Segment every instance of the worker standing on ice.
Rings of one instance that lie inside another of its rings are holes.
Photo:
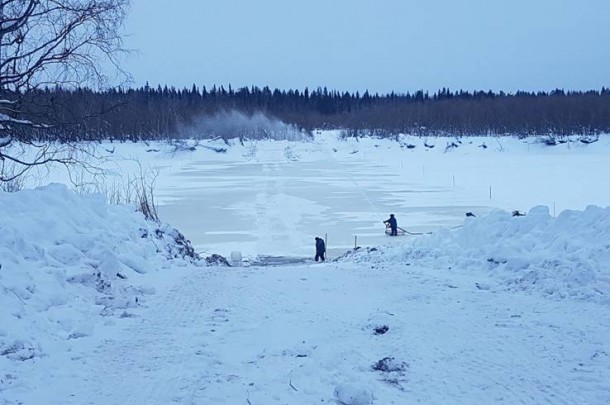
[[[391,230],[390,236],[397,236],[397,231],[398,227],[397,225],[397,221],[394,215],[395,214],[390,214],[390,218],[384,221],[383,222],[387,225],[385,226],[389,226]]]
[[[316,252],[315,259],[316,263],[320,258],[321,261],[325,261],[325,245],[324,240],[318,237],[315,237],[316,247]]]

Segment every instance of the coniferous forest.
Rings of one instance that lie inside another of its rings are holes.
[[[33,131],[30,126],[16,133],[18,137],[41,140],[147,140],[183,137],[263,137],[269,135],[268,130],[240,133],[238,124],[228,133],[214,133],[214,128],[199,125],[207,119],[236,112],[242,117],[263,116],[270,122],[282,122],[303,131],[318,129],[343,129],[346,134],[386,136],[402,133],[424,136],[450,135],[455,136],[482,135],[505,136],[530,136],[541,135],[562,136],[575,134],[592,135],[610,132],[610,89],[586,91],[517,92],[513,94],[488,91],[452,91],[444,89],[432,94],[426,92],[378,94],[341,92],[324,88],[297,90],[286,90],[254,87],[246,87],[237,89],[214,86],[210,88],[193,86],[189,89],[177,89],[173,87],[151,87],[147,86],[134,89],[114,89],[101,92],[83,88],[69,90],[62,88],[35,90],[19,96],[22,118],[46,124]]]

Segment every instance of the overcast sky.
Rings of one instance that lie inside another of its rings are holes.
[[[610,0],[163,0],[132,0],[132,8],[126,27],[126,46],[137,51],[124,65],[139,86],[148,81],[151,85],[164,84],[180,87],[222,85],[236,88],[253,85],[284,89],[312,89],[320,86],[338,90],[380,92],[411,92],[421,89],[433,92],[443,87],[455,90],[551,90],[555,88],[570,90],[599,89],[603,86],[610,87]]]

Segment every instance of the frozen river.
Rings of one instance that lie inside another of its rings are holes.
[[[303,143],[265,142],[234,146],[226,153],[216,153],[206,149],[192,153],[175,155],[165,163],[157,190],[161,218],[182,231],[193,243],[197,251],[204,254],[218,253],[225,256],[236,250],[247,257],[256,255],[313,256],[315,235],[326,238],[330,258],[334,257],[355,246],[373,246],[396,242],[412,236],[392,238],[385,235],[383,222],[392,212],[397,216],[400,226],[413,233],[434,232],[443,227],[459,226],[464,220],[466,211],[480,216],[496,208],[525,211],[536,205],[547,205],[552,214],[563,209],[582,209],[588,204],[610,205],[610,181],[600,184],[599,176],[586,176],[592,171],[610,172],[604,153],[590,149],[551,149],[514,139],[474,138],[456,148],[446,149],[447,139],[436,138],[436,148],[405,148],[394,142],[370,139],[342,141],[323,139]]]

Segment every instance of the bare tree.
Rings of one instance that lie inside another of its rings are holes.
[[[59,147],[47,139],[41,141],[34,135],[54,126],[52,121],[24,115],[25,103],[31,102],[32,97],[27,97],[39,89],[47,87],[64,87],[88,85],[102,89],[112,79],[128,77],[119,67],[119,56],[125,52],[122,42],[121,32],[130,0],[0,0],[0,182],[13,181],[31,168],[56,163],[71,165],[79,162],[78,154],[81,150],[65,142]],[[15,144],[29,144],[26,153]]]

